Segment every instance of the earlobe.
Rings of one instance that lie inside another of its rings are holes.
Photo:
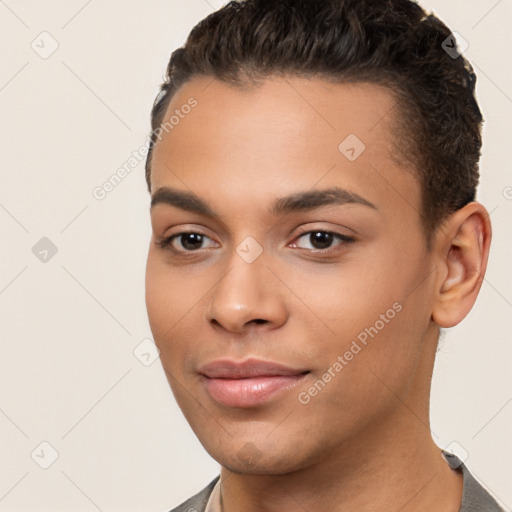
[[[484,276],[487,264],[491,235],[491,227],[488,213],[482,205],[476,202],[472,202],[450,216],[447,220],[442,231],[436,241],[436,246],[434,250],[438,252],[439,280],[431,319],[441,327],[452,327],[464,319],[471,309],[478,295]]]

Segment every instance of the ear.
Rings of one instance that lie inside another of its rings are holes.
[[[432,320],[438,325],[445,328],[452,327],[462,321],[473,307],[483,281],[488,259],[491,236],[491,226],[488,212],[481,203],[471,202],[448,217],[436,234],[434,248],[438,272],[432,316]]]

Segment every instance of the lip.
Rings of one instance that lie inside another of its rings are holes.
[[[236,361],[228,359],[222,359],[211,362],[201,367],[198,372],[203,375],[210,378],[241,379],[255,377],[282,376],[291,376],[303,373],[308,369],[293,368],[279,363],[254,358],[250,358],[242,361]]]
[[[310,371],[306,369],[294,368],[273,362],[252,358],[239,362],[227,359],[217,360],[207,364],[200,368],[199,372],[204,378],[204,384],[209,395],[220,404],[232,407],[254,407],[275,397],[281,392],[288,390],[298,385]]]

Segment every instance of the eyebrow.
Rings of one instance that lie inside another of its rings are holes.
[[[374,204],[357,194],[342,188],[336,187],[326,189],[298,192],[278,199],[274,202],[269,211],[272,215],[277,216],[294,212],[308,211],[327,206],[334,205],[357,204],[362,205],[377,210],[377,208]],[[166,204],[184,210],[217,219],[220,218],[208,204],[194,193],[168,187],[161,187],[152,195],[151,202],[151,209],[158,204]]]

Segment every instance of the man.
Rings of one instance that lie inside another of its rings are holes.
[[[454,39],[446,25],[408,0],[249,0],[231,3],[194,27],[184,47],[172,53],[167,78],[153,107],[151,145],[146,166],[153,234],[147,261],[146,300],[150,324],[170,386],[185,417],[207,452],[222,465],[220,475],[175,511],[239,512],[344,511],[500,511],[497,504],[454,455],[442,451],[433,441],[429,426],[430,383],[440,329],[457,325],[473,307],[485,273],[491,236],[488,212],[475,199],[481,142],[482,117],[474,97],[475,75],[465,58],[453,53]]]

